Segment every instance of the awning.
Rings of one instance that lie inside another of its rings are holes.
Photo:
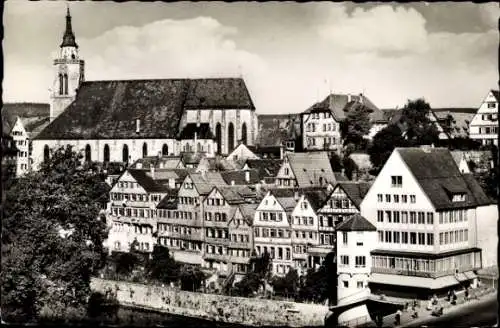
[[[455,275],[456,279],[460,282],[463,282],[468,280],[469,278],[463,273],[459,273]]]
[[[476,279],[477,277],[477,275],[472,271],[468,271],[464,272],[464,274],[467,278],[471,280],[472,279]]]
[[[388,274],[372,273],[369,279],[369,282],[374,283],[392,285],[399,286],[397,285],[403,286],[420,288],[431,289],[439,289],[450,286],[456,285],[458,284],[457,280],[454,275],[450,275],[441,277],[435,279],[422,277],[400,275]]]

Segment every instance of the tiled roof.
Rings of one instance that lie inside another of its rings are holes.
[[[201,152],[182,152],[181,154],[181,158],[184,165],[191,164],[199,164],[200,160],[205,156],[205,154]]]
[[[189,140],[194,139],[196,133],[197,139],[214,139],[214,136],[211,131],[209,123],[189,123],[179,132],[178,139],[181,140]]]
[[[217,188],[227,202],[231,204],[240,203],[244,202],[246,198],[250,197],[255,194],[255,193],[251,191],[248,187],[244,186],[219,186],[215,188]]]
[[[255,110],[255,107],[250,96],[243,78],[209,78],[207,79],[197,79],[189,80],[189,85],[186,99],[184,104],[184,108],[189,109],[249,109]]]
[[[255,147],[249,147],[249,148],[253,153],[262,158],[277,159],[279,159],[281,155],[281,151],[282,147],[281,144],[279,145],[269,145],[263,146],[259,145]]]
[[[178,190],[170,190],[167,196],[164,197],[157,206],[158,209],[168,209],[173,210],[177,209],[178,202],[177,200]]]
[[[480,205],[484,205],[483,202],[487,197],[482,189],[474,178],[462,174],[459,170],[449,150],[445,148],[396,148],[395,151],[397,151],[432,203],[437,210],[473,207]],[[459,202],[452,202],[452,193],[462,193],[466,194],[465,201]]]
[[[150,169],[152,164],[156,169],[176,169],[182,167],[181,158],[180,156],[161,156],[163,157],[155,156],[149,156],[139,159],[131,165],[131,168],[137,169],[138,164],[144,169]]]
[[[240,171],[242,170],[234,171],[225,171],[221,172],[221,175],[227,184],[230,185],[233,180],[235,185],[249,185],[256,184],[260,182],[260,179],[258,170],[252,169],[248,171]],[[246,181],[246,172],[250,173],[249,174],[249,181]]]
[[[368,191],[371,186],[371,183],[367,182],[355,181],[357,182],[351,181],[338,182],[337,186],[341,188],[358,209],[359,209],[361,203]]]
[[[184,109],[199,109],[254,108],[243,79],[159,79],[155,80],[90,81],[83,82],[78,91],[75,101],[37,136],[38,139],[102,139],[175,138]],[[136,132],[137,120],[139,120],[139,132]]]
[[[378,112],[379,110],[366,96],[362,95],[351,95],[349,100],[349,95],[345,94],[330,94],[322,101],[313,105],[307,110],[303,113],[307,113],[319,111],[330,111],[336,120],[339,121],[345,119],[345,114],[348,110],[354,106],[357,106],[356,103],[361,103],[365,106],[372,110],[372,113]]]
[[[260,178],[262,179],[266,177],[275,177],[277,174],[282,164],[283,160],[279,159],[247,159],[245,163],[247,164],[250,169],[257,169],[259,173]]]
[[[289,139],[294,139],[300,129],[300,113],[295,114],[273,115],[258,115],[258,120],[259,124],[258,129],[258,133],[256,139],[256,144],[263,146],[280,146],[285,141]]]
[[[38,132],[39,127],[47,124],[50,114],[50,105],[43,103],[4,103],[1,112],[2,124],[3,132],[10,133],[16,121],[17,117],[21,118],[24,126],[27,132]]]
[[[287,212],[292,212],[293,210],[296,206],[297,205],[297,201],[295,197],[276,197],[276,199],[282,206],[285,210]]]
[[[437,112],[433,110],[439,123],[443,129],[447,132],[453,137],[467,137],[469,134],[469,126],[475,114],[475,113],[460,112],[446,111],[441,111]]]
[[[497,101],[498,102],[500,102],[500,91],[498,90],[491,90],[492,94],[493,94]]]
[[[258,204],[253,204],[245,203],[238,205],[238,206],[243,216],[246,220],[247,224],[251,225],[252,224],[255,212],[258,206]]]
[[[227,186],[227,185],[219,172],[208,172],[204,173],[189,173],[189,175],[200,195],[206,195],[211,191],[214,186]]]
[[[432,108],[432,111],[438,116],[440,116],[442,112],[449,113],[461,113],[474,114],[477,112],[477,108],[463,107],[450,107],[446,108]]]
[[[329,183],[333,185],[336,183],[336,179],[326,152],[309,152],[305,153],[290,153],[286,155],[299,187],[303,187],[320,186],[318,185]]]
[[[335,227],[336,231],[376,231],[376,227],[366,219],[358,213],[356,213],[344,221],[340,223]]]
[[[326,189],[315,189],[317,190],[313,190],[305,191],[304,194],[314,211],[316,211],[320,208],[327,199],[328,197],[328,193]]]
[[[154,180],[149,174],[148,176],[148,171],[145,170],[129,169],[128,172],[137,182],[140,185],[148,192],[167,192],[170,190],[168,187],[167,181],[161,180]]]

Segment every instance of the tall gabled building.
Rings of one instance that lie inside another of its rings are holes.
[[[482,267],[482,251],[479,247],[478,227],[483,224],[481,211],[492,203],[475,179],[470,175],[461,173],[447,148],[426,148],[396,148],[391,155],[361,203],[361,214],[377,227],[378,241],[371,252],[372,260],[371,288],[385,294],[395,294],[413,297],[426,297],[430,294],[443,292],[462,284],[475,284],[477,278],[474,272]]]
[[[498,120],[498,116],[500,96],[500,92],[497,90],[490,90],[474,116],[470,124],[470,138],[479,141],[484,145],[488,145],[493,144],[498,146],[499,127]]]

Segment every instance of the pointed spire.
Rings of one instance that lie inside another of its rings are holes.
[[[69,5],[67,5],[66,26],[65,33],[64,31],[63,41],[60,47],[74,47],[78,48],[78,46],[76,43],[74,34],[72,30],[71,17],[69,7]]]

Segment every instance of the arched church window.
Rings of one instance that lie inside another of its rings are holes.
[[[59,77],[59,94],[62,95],[64,91],[63,88],[64,84],[63,80],[63,76],[60,72]]]
[[[87,144],[85,148],[85,160],[86,162],[90,162],[91,160],[91,148],[89,144]]]
[[[103,153],[104,162],[109,162],[110,160],[110,152],[108,144],[105,144],[104,149],[104,155]]]
[[[147,145],[146,141],[143,145],[142,152],[143,157],[146,157],[148,152]]]
[[[245,121],[242,125],[242,133],[241,131],[242,135],[241,142],[246,145],[247,143],[247,127]]]
[[[50,158],[50,152],[49,147],[50,146],[46,145],[44,147],[44,162],[48,162]]]
[[[67,95],[68,95],[68,75],[66,74],[65,73],[63,77],[64,79],[64,94]]]
[[[231,153],[234,149],[234,126],[232,122],[230,122],[228,128],[228,153]]]
[[[219,123],[217,123],[216,128],[216,137],[217,149],[217,153],[220,154],[222,150],[222,144],[221,146],[222,138],[222,131],[221,124]]]
[[[162,154],[163,156],[167,156],[168,154],[168,146],[167,144],[163,144],[162,149]]]
[[[126,143],[123,147],[122,154],[122,160],[124,163],[128,163],[129,155],[128,145],[127,147]]]

